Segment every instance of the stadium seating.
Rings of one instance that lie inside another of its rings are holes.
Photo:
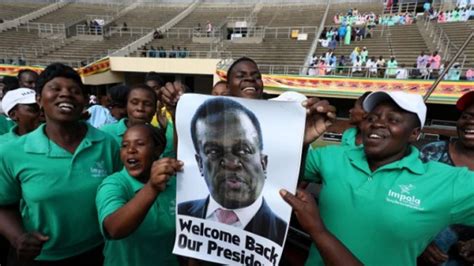
[[[44,3],[0,3],[0,19],[4,20],[5,21],[14,19],[22,16],[46,6],[46,4]]]
[[[467,37],[469,32],[472,32],[474,29],[474,21],[471,20],[467,22],[457,22],[443,23],[439,23],[438,26],[442,28],[448,36],[451,41],[459,48],[463,44]],[[474,67],[474,43],[472,40],[463,53],[468,57],[465,63],[465,67]],[[462,62],[462,57],[457,61]]]

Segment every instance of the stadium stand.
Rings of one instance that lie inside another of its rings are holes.
[[[0,3],[0,19],[4,21],[5,21],[17,18],[22,16],[46,6],[46,3],[2,3],[4,2]]]
[[[460,22],[440,23],[436,24],[442,28],[447,35],[450,40],[456,45],[454,46],[460,47],[464,42],[466,38],[468,33],[474,31],[474,21],[471,20],[467,22]],[[468,57],[465,63],[465,67],[474,67],[474,44],[472,41],[464,51],[464,54]],[[457,51],[457,49],[454,50]]]

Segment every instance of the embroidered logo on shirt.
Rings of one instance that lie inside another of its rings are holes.
[[[107,173],[104,161],[96,161],[94,165],[90,167],[90,172],[92,177],[99,178],[101,178],[107,176]]]
[[[400,191],[401,192],[394,191],[391,189],[389,189],[386,199],[386,201],[392,203],[410,208],[418,210],[422,210],[425,209],[421,207],[421,200],[414,195],[410,195],[416,187],[414,185],[410,184],[408,185],[399,185]]]

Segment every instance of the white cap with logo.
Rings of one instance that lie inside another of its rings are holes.
[[[12,109],[18,104],[31,104],[36,103],[36,94],[34,90],[27,88],[19,88],[7,92],[4,96],[2,100],[2,107],[4,111],[7,116],[11,109]]]
[[[423,127],[425,122],[427,110],[426,104],[425,104],[421,95],[408,93],[400,91],[388,92],[382,91],[378,91],[372,93],[367,96],[363,103],[363,109],[368,112],[371,112],[379,103],[389,99],[393,100],[400,108],[406,111],[416,114],[420,122],[421,128]]]

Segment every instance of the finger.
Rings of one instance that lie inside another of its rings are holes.
[[[446,254],[439,249],[435,244],[431,244],[429,248],[432,256],[436,261],[438,263],[440,263],[447,260],[448,258],[447,254]]]
[[[286,190],[284,189],[282,189],[279,191],[281,196],[291,207],[295,209],[299,209],[300,205],[302,204],[301,200],[297,198],[292,194]]]
[[[175,171],[181,171],[184,164],[182,161],[177,160],[173,158],[163,158],[159,160],[154,162],[152,167],[160,167],[164,165],[166,165],[171,166],[174,170]]]
[[[42,242],[45,242],[49,240],[49,236],[44,235],[38,232],[33,232],[30,234],[38,240]]]

